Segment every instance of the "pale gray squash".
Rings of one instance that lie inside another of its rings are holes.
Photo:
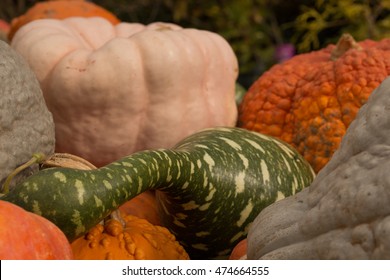
[[[299,193],[275,203],[265,209],[257,216],[248,233],[248,259],[390,259],[390,78],[387,78],[371,95],[365,105],[361,107],[356,118],[351,124],[346,133],[339,148],[330,161],[319,173],[310,186]]]
[[[7,176],[18,166],[28,161],[34,153],[42,153],[46,155],[51,155],[54,151],[55,138],[54,133],[54,124],[51,113],[47,109],[40,87],[35,75],[21,56],[17,53],[4,41],[0,41],[0,185],[2,186]],[[11,186],[32,173],[37,169],[36,164],[34,168],[29,168],[13,179]]]

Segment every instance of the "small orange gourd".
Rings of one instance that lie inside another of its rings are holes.
[[[110,219],[104,225],[99,224],[92,228],[86,235],[75,240],[71,245],[75,259],[82,260],[102,260],[106,259],[117,260],[178,260],[188,260],[189,256],[173,235],[164,227],[153,225],[146,220],[131,215],[123,216],[124,225],[117,219]]]
[[[18,17],[14,18],[11,22],[11,26],[8,35],[8,39],[11,41],[14,35],[20,27],[34,20],[41,19],[49,18],[56,19],[64,19],[70,17],[76,16],[85,17],[95,17],[97,16],[105,18],[113,24],[118,24],[120,21],[114,14],[102,7],[96,4],[89,2],[81,0],[76,1],[76,0],[60,0],[56,1],[52,1],[38,2],[24,13]]]
[[[370,40],[357,42],[348,34],[342,36],[336,46],[332,45],[320,50],[298,55],[280,64],[276,65],[259,77],[249,89],[245,95],[239,109],[239,115],[238,126],[244,128],[277,137],[293,145],[313,167],[316,173],[326,164],[338,147],[343,135],[359,109],[366,101],[371,92],[390,74],[390,39],[387,38],[377,42]]]
[[[241,260],[246,259],[247,255],[247,238],[243,239],[233,248],[233,249],[229,256],[229,260]]]

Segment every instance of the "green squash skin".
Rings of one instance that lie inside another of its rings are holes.
[[[9,193],[0,198],[18,205],[29,211],[39,214],[50,220],[60,228],[71,241],[84,234],[122,204],[144,191],[153,189],[157,190],[161,218],[163,226],[167,227],[184,247],[192,259],[226,259],[235,245],[247,235],[249,226],[262,209],[279,199],[294,194],[310,184],[315,176],[309,164],[289,145],[274,138],[239,128],[218,127],[201,131],[188,137],[171,149],[151,150],[136,153],[98,169],[85,171],[65,168],[55,168],[45,169],[33,175],[17,186]]]

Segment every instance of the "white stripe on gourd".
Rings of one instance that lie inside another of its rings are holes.
[[[202,131],[186,138],[174,148],[139,152],[96,170],[52,169],[45,169],[32,176],[1,198],[17,204],[28,210],[41,214],[61,228],[70,240],[74,240],[100,221],[120,205],[139,194],[147,190],[155,189],[160,202],[159,206],[163,225],[171,231],[184,246],[192,259],[225,258],[236,243],[246,236],[250,224],[261,210],[276,200],[293,194],[311,183],[314,175],[308,163],[286,144],[267,136],[237,128],[214,128]]]

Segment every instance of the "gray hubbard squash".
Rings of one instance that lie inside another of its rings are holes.
[[[322,169],[309,187],[294,195],[277,202],[264,209],[256,218],[251,227],[248,234],[248,259],[390,259],[390,78],[386,78],[379,87],[375,89],[364,106],[359,110],[356,118],[351,124],[343,138],[340,146],[326,166]]]
[[[17,53],[5,42],[0,40],[0,145],[0,186],[2,186],[9,174],[17,167],[29,160],[34,153],[41,153],[47,155],[54,153],[55,140],[54,131],[54,122],[51,114],[47,109],[39,83],[35,75],[21,56]],[[36,166],[27,169],[12,180],[13,184],[39,170]]]
[[[1,198],[45,217],[62,229],[70,241],[84,234],[122,204],[137,195],[148,190],[156,190],[162,225],[169,229],[184,247],[192,259],[226,259],[235,245],[247,235],[248,228],[253,220],[262,209],[278,199],[294,194],[311,183],[314,173],[309,164],[290,146],[276,139],[243,129],[222,127],[216,127],[200,131],[184,139],[171,149],[148,150],[135,153],[95,170],[82,170],[63,168],[51,168],[42,170],[15,187],[12,191]]]

